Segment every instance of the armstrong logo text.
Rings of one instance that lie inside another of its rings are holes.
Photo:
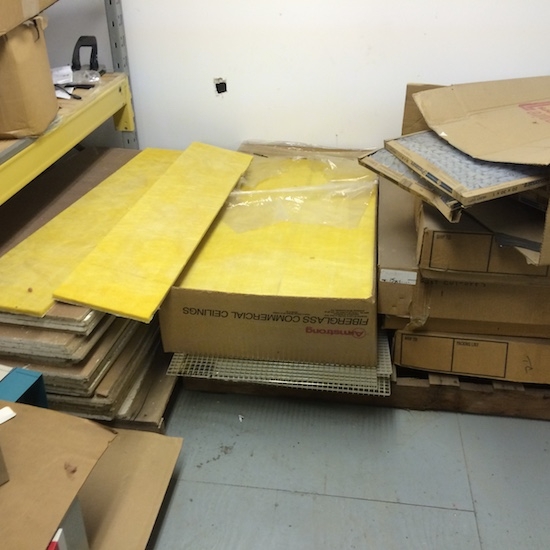
[[[320,328],[309,326],[306,329],[306,333],[311,334],[319,334],[331,336],[350,336],[354,338],[359,339],[366,337],[366,331],[362,329],[353,329],[349,330],[339,329],[330,329]]]

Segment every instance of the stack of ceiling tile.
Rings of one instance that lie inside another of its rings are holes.
[[[402,137],[386,141],[385,148],[364,158],[363,163],[381,175],[379,222],[379,312],[385,315],[385,327],[397,329],[394,340],[394,359],[397,364],[418,369],[528,383],[550,383],[550,256],[548,252],[550,230],[546,223],[550,169],[550,114],[550,78],[541,77],[517,80],[424,89],[408,95]]]
[[[78,246],[64,250],[54,238],[56,232],[48,231],[68,208],[135,157],[137,151],[90,149],[68,155],[0,208],[2,223],[0,230],[0,261],[3,267],[0,281],[3,291],[0,313],[0,363],[35,370],[43,374],[50,407],[87,417],[155,430],[161,429],[164,410],[174,387],[174,379],[165,375],[169,356],[162,351],[156,317],[148,323],[113,315],[90,307],[54,301],[51,290],[63,268],[83,253]],[[81,234],[93,234],[92,223],[102,224],[102,216],[91,211],[87,219],[82,219]],[[75,232],[60,226],[57,234],[68,233],[64,242],[69,242]],[[23,300],[11,299],[22,292]],[[19,267],[13,258],[21,260]]]

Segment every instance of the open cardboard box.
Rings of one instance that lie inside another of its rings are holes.
[[[413,89],[411,94],[427,126],[454,146],[475,158],[496,162],[541,165],[550,165],[550,76],[533,77],[444,86],[425,90]],[[507,237],[509,246],[515,246],[525,257],[528,263],[536,265],[550,265],[550,221],[547,215],[535,213],[533,208],[529,211],[503,198],[472,208],[472,214],[494,232]],[[535,248],[520,245],[523,239],[535,243]]]
[[[15,417],[0,425],[0,439],[6,464],[10,474],[10,480],[0,487],[0,516],[2,520],[2,547],[21,550],[47,547],[74,500],[78,497],[81,506],[90,549],[111,550],[115,548],[145,548],[173,472],[183,440],[152,433],[127,430],[111,430],[94,422],[50,410],[12,402],[0,401],[0,408],[8,406],[16,413]]]
[[[243,359],[343,364],[372,367],[377,363],[377,322],[375,265],[377,192],[374,182],[371,190],[354,200],[361,201],[361,216],[352,229],[317,220],[312,223],[298,223],[291,221],[264,222],[264,216],[249,215],[247,209],[239,220],[257,219],[261,221],[258,227],[234,231],[223,212],[186,266],[179,281],[171,290],[159,310],[162,339],[165,351]],[[271,157],[283,171],[298,157],[306,178],[316,177],[317,164],[310,173],[309,161],[322,162],[334,155],[323,150],[283,145],[272,147],[263,144],[260,155]],[[337,171],[352,169],[366,175],[370,173],[356,161],[366,151],[346,152],[339,151],[334,162]],[[272,173],[268,164],[268,177],[279,178],[279,169]],[[295,177],[294,167],[290,167],[290,180]],[[250,165],[262,173],[263,165]]]

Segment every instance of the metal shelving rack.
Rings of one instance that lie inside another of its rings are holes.
[[[129,148],[138,148],[130,89],[128,64],[121,5],[120,0],[105,0],[105,7],[115,73],[105,75],[96,87],[88,91],[78,92],[82,97],[81,101],[59,99],[60,110],[57,117],[45,133],[36,138],[26,138],[14,140],[0,140],[0,205],[6,201],[111,117],[113,117],[116,129],[123,133],[123,146]]]

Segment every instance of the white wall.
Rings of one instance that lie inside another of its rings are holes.
[[[367,0],[122,0],[140,147],[184,148],[194,140],[235,149],[245,139],[296,141],[334,147],[379,147],[385,138],[396,137],[400,132],[406,82],[451,83],[549,74],[550,4],[547,0],[513,0],[389,0],[375,2]],[[51,10],[50,22],[64,14],[65,24],[79,29],[79,34],[94,34],[84,29],[97,23],[103,0],[60,0]],[[227,79],[228,93],[216,94],[214,78]]]

